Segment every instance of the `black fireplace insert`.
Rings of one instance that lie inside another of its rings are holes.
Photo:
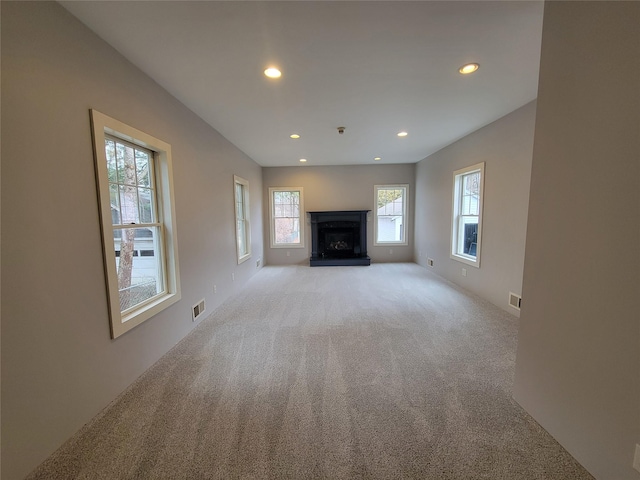
[[[312,250],[310,261],[310,266],[370,265],[370,258],[367,254],[367,216],[369,209],[359,211],[336,211],[310,212],[311,222]]]

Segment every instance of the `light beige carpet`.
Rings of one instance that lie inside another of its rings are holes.
[[[28,478],[37,479],[358,479],[588,479],[593,478],[525,412],[511,398],[518,324],[517,318],[465,292],[415,264],[375,264],[369,267],[265,267],[251,280],[241,294],[230,299],[42,465]]]

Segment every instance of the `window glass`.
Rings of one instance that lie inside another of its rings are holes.
[[[251,254],[250,228],[249,219],[249,182],[241,177],[234,176],[235,218],[236,216],[236,240],[238,263],[241,263],[249,258]]]
[[[285,246],[290,247],[302,247],[304,230],[302,221],[303,207],[302,188],[269,188],[270,199],[271,225],[271,247]]]
[[[482,200],[484,173],[484,162],[454,172],[452,230],[452,244],[451,257],[464,263],[479,267]]]
[[[156,215],[156,191],[152,171],[153,152],[108,135],[105,139],[105,151],[108,171],[114,238],[114,249],[120,308],[120,313],[126,313],[156,296],[164,293],[164,274],[163,263],[153,259],[143,258],[138,255],[138,250],[153,251],[153,257],[162,257],[160,249],[161,228]],[[140,181],[146,186],[141,188]]]
[[[375,199],[376,203],[375,214],[375,244],[392,244],[407,245],[406,233],[407,221],[407,197],[408,185],[377,185],[375,188]]]

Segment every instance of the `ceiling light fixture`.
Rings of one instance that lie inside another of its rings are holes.
[[[405,137],[409,134],[405,131],[402,131],[397,134],[398,137]]]
[[[266,76],[270,78],[280,78],[282,74],[280,70],[274,67],[270,67],[265,70],[264,71],[265,76]]]
[[[463,65],[459,69],[459,73],[465,75],[473,73],[479,69],[479,64],[475,63],[471,63]]]
[[[306,163],[307,161],[307,159],[301,158],[299,161],[302,163]]]
[[[374,161],[380,161],[381,159],[381,157],[374,157]]]
[[[299,139],[300,137],[300,135],[298,134],[291,134],[290,137],[292,139]]]

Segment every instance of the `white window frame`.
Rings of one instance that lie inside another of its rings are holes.
[[[269,192],[270,240],[270,248],[304,248],[305,244],[305,217],[303,187],[269,187]],[[299,192],[300,203],[299,204],[299,217],[300,239],[300,243],[276,243],[275,236],[275,214],[274,193],[278,192]]]
[[[234,175],[234,200],[235,222],[236,240],[237,262],[239,264],[243,263],[251,257],[251,239],[249,205],[249,182],[244,178]],[[242,238],[238,226],[238,222],[242,222],[244,226],[244,238]],[[239,200],[237,193],[237,186],[241,186],[242,196]],[[244,241],[246,248],[246,252],[241,252],[241,246]]]
[[[91,117],[95,165],[102,236],[102,241],[111,333],[111,338],[116,338],[149,319],[181,299],[179,273],[177,235],[175,218],[171,148],[169,144],[95,110],[90,110]],[[105,135],[109,135],[152,151],[154,155],[154,165],[157,194],[157,221],[161,226],[162,238],[160,242],[164,248],[159,251],[165,272],[164,291],[151,299],[124,312],[120,311],[120,304],[115,254],[114,231],[112,222],[108,172],[105,148]]]
[[[408,245],[408,214],[409,192],[409,184],[388,184],[384,185],[374,185],[374,205],[373,209],[374,215],[374,246],[388,246],[392,245],[399,246],[404,246]],[[378,196],[380,190],[403,190],[403,201],[402,224],[402,237],[400,241],[380,241],[378,238],[378,209]]]
[[[482,228],[485,172],[485,163],[481,162],[455,171],[453,174],[453,189],[452,212],[451,235],[451,245],[450,258],[465,264],[479,268],[480,266],[482,238]],[[462,186],[464,176],[468,175],[479,171],[480,177],[478,211],[478,225],[477,232],[476,253],[475,257],[471,255],[465,254],[462,250],[463,234],[461,226],[465,216],[462,213],[462,199],[463,195]]]

